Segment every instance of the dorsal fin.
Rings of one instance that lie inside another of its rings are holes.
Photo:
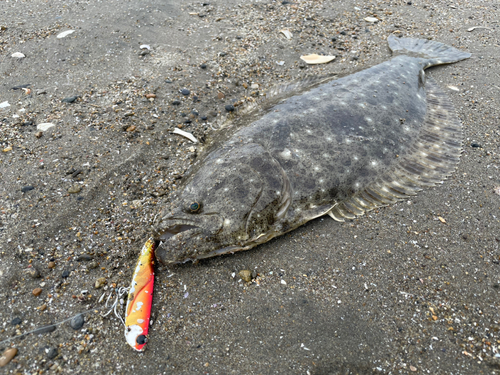
[[[401,158],[393,169],[385,173],[367,187],[333,207],[328,213],[336,222],[354,218],[376,208],[399,201],[417,193],[425,187],[442,183],[456,168],[462,148],[462,125],[457,116],[450,100],[433,79],[428,79],[426,83],[427,105],[427,113],[419,135],[408,154]]]

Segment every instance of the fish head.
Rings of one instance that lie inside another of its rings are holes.
[[[172,198],[170,205],[163,210],[154,229],[154,237],[158,244],[155,254],[157,259],[163,264],[180,263],[211,257],[249,248],[254,246],[253,240],[272,230],[277,218],[277,213],[283,212],[283,175],[280,165],[259,145],[247,145],[239,148],[229,147],[210,154],[194,172],[190,174],[180,192]]]

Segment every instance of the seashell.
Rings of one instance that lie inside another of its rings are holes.
[[[22,58],[26,57],[23,53],[19,52],[16,52],[12,54],[11,57],[18,58]]]
[[[293,36],[293,35],[288,29],[284,29],[279,31],[283,34],[284,34],[284,35],[287,39],[291,39]]]
[[[37,130],[45,131],[50,128],[55,126],[55,124],[51,123],[42,123],[37,125]]]
[[[143,44],[144,45],[140,45],[140,49],[145,49],[149,50],[151,49],[149,45]]]
[[[57,35],[57,39],[58,38],[60,39],[65,37],[73,33],[76,30],[68,30],[63,32],[62,32]]]
[[[300,57],[302,60],[308,64],[322,64],[327,63],[334,60],[337,57],[333,56],[323,56],[315,54],[310,54],[312,55],[305,55]]]
[[[194,143],[198,143],[198,140],[190,133],[184,131],[177,128],[175,130],[174,128],[173,134],[177,134],[187,138],[193,142]]]
[[[374,17],[367,17],[365,18],[364,19],[364,20],[371,23],[375,23],[379,21],[380,20]]]

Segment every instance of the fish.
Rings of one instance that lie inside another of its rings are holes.
[[[427,77],[425,70],[432,66],[452,63],[469,58],[471,54],[439,42],[423,39],[401,38],[390,35],[387,40],[394,56],[389,60],[347,76],[310,79],[305,84],[295,83],[281,87],[260,105],[227,121],[189,169],[180,187],[163,209],[153,227],[156,260],[165,265],[194,261],[253,248],[326,214],[337,221],[351,220],[369,211],[410,197],[427,187],[441,184],[456,169],[462,148],[462,125],[449,98],[431,77]]]
[[[148,338],[154,283],[154,257],[155,241],[152,239],[148,239],[141,250],[136,266],[128,293],[127,302],[125,312],[125,337],[128,344],[134,349],[139,352],[144,351]]]

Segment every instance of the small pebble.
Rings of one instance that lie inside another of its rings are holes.
[[[175,100],[170,104],[175,105],[179,105],[182,103],[178,100]]]
[[[156,98],[156,95],[151,93],[150,94],[146,94],[145,97],[149,99],[152,98]]]
[[[78,97],[79,96],[70,96],[72,97],[67,97],[63,99],[62,98],[62,102],[69,103],[71,103],[75,102]]]
[[[218,92],[217,96],[219,100],[220,99],[223,99],[225,96],[222,92]]]
[[[35,279],[40,277],[41,276],[40,272],[37,268],[33,267],[26,269],[26,274],[30,276],[31,278]]]
[[[226,111],[231,112],[233,112],[235,108],[234,107],[232,104],[229,104],[225,106]]]
[[[106,283],[106,278],[102,277],[98,279],[95,282],[95,288],[98,289],[105,285]]]
[[[207,116],[201,116],[201,118],[200,116],[201,120],[205,121],[206,119],[207,121]]]
[[[32,293],[34,296],[38,296],[42,293],[42,289],[40,288],[35,288],[32,292]]]
[[[476,148],[482,148],[482,146],[480,144],[476,143],[471,143],[471,147]]]
[[[21,324],[22,322],[22,320],[18,317],[14,318],[11,322],[11,325],[15,326]]]
[[[46,350],[48,360],[49,359],[54,359],[58,354],[58,350],[55,348],[48,348],[50,349]]]
[[[50,261],[48,264],[48,268],[51,269],[55,268],[55,263],[54,261]]]
[[[22,192],[25,193],[34,189],[34,187],[30,185],[25,185],[27,186],[23,186],[21,189]]]
[[[81,329],[84,323],[84,318],[83,314],[78,314],[70,320],[70,326],[75,330]]]
[[[68,193],[71,194],[75,194],[80,192],[81,191],[81,187],[79,185],[75,185],[73,186],[68,189]]]
[[[5,350],[0,358],[0,367],[4,367],[5,366],[14,358],[17,353],[18,349],[16,348],[9,348]]]
[[[132,132],[136,130],[136,126],[134,125],[129,126],[126,130],[128,132]]]
[[[43,132],[41,131],[39,131],[35,133],[35,137],[37,138],[41,138],[43,136]]]
[[[240,270],[238,274],[242,280],[246,282],[250,282],[252,279],[252,272],[249,270]]]
[[[181,91],[180,89],[181,94],[186,96],[189,95],[190,95],[190,90],[186,89],[182,89]]]
[[[201,70],[202,69],[206,69],[207,67],[207,65],[203,63],[203,64],[200,65]]]
[[[66,270],[64,270],[62,274],[62,278],[66,278],[69,277],[70,273],[70,271]]]

